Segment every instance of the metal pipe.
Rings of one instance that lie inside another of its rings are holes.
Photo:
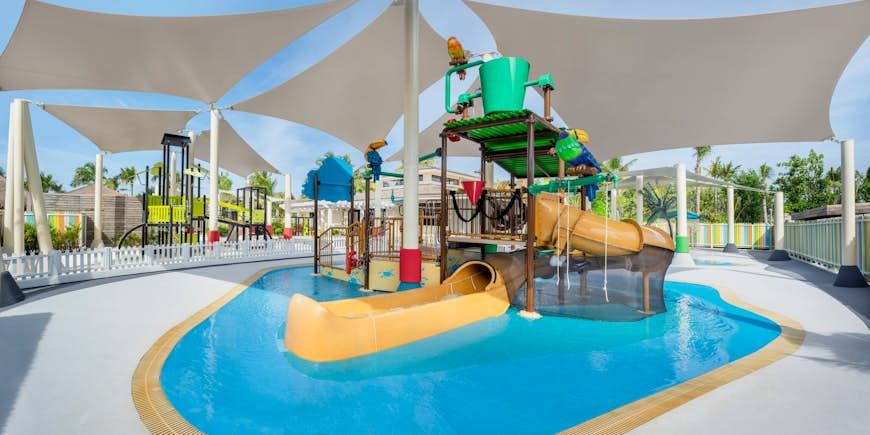
[[[447,267],[446,263],[447,255],[447,229],[448,219],[447,196],[447,170],[446,166],[447,162],[447,135],[442,131],[441,136],[442,143],[441,148],[441,165],[440,208],[440,217],[439,221],[440,227],[440,256],[439,260],[440,276],[441,283],[446,279]]]
[[[535,200],[533,195],[527,194],[527,216],[526,253],[526,304],[525,311],[531,313],[535,313],[534,296],[535,228]],[[534,154],[535,146],[535,121],[529,118],[526,122],[528,132],[527,147],[528,156],[527,161],[527,186],[533,186],[535,175],[535,158]]]

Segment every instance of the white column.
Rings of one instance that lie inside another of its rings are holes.
[[[729,252],[738,252],[738,251],[735,245],[735,229],[734,206],[734,186],[726,186],[727,206],[727,244],[722,251]]]
[[[775,205],[774,203],[775,211],[775,235],[774,246],[775,250],[784,250],[785,237],[784,214],[784,199],[783,192],[775,192]]]
[[[97,154],[95,158],[95,171],[94,194],[94,239],[92,243],[92,248],[100,248],[104,247],[102,239],[102,192],[103,178],[102,174],[103,170],[103,158],[102,154]]]
[[[210,166],[209,189],[208,225],[209,233],[209,241],[217,241],[215,237],[220,238],[216,234],[218,227],[218,203],[219,199],[218,184],[220,170],[219,167],[219,147],[220,125],[220,114],[217,108],[210,108],[210,149],[209,160]]]
[[[677,215],[676,236],[675,240],[676,252],[671,264],[679,266],[693,266],[694,262],[689,253],[687,219],[687,204],[686,169],[684,164],[680,163],[675,166],[676,177]]]
[[[40,174],[28,103],[23,100],[15,100],[19,103],[16,109],[20,111],[20,122],[18,130],[20,135],[16,134],[15,140],[20,141],[23,154],[24,166],[28,175],[28,188],[30,193],[39,249],[41,253],[48,253],[53,250],[51,237]]]
[[[14,247],[13,252],[17,255],[24,255],[24,182],[23,153],[21,140],[17,139],[21,134],[21,112],[16,104],[13,113],[13,122],[15,126],[15,136],[13,139],[14,155],[12,175],[13,203],[13,235]]]
[[[644,208],[643,191],[644,178],[641,174],[636,177],[635,197],[636,205],[636,219],[637,223],[643,225],[644,221],[644,217],[643,208]]]
[[[15,101],[10,103],[8,133],[7,151],[6,178],[7,182],[4,194],[3,227],[3,248],[5,253],[11,253],[14,247],[14,190],[12,184],[14,179],[15,151],[14,138],[16,126],[14,110],[15,105]]]
[[[857,265],[856,215],[855,204],[855,178],[854,155],[854,139],[847,139],[840,142],[841,146],[842,219],[841,244],[842,249],[841,258],[841,264],[834,285],[844,287],[867,287],[868,283]]]
[[[329,228],[333,226],[333,211],[331,207],[327,209],[326,228]]]
[[[404,104],[404,152],[403,156],[404,172],[404,204],[402,250],[400,254],[400,281],[409,283],[420,282],[421,276],[421,255],[418,242],[419,233],[418,164],[419,115],[418,110],[419,81],[418,72],[419,57],[418,53],[419,41],[419,7],[418,0],[405,0],[404,22],[405,26],[405,81]]]
[[[272,202],[267,196],[265,207],[265,223],[268,227],[272,225],[272,218],[271,214],[272,206]]]
[[[494,175],[494,163],[490,161],[485,162],[484,169],[484,176],[485,184],[487,188],[494,188],[495,184]]]
[[[292,224],[291,221],[290,205],[291,203],[291,175],[289,174],[285,174],[284,181],[284,228],[290,228]]]
[[[611,218],[615,220],[620,220],[620,215],[618,205],[618,189],[611,189],[609,193],[610,193],[610,202]]]
[[[177,152],[173,151],[170,156],[170,192],[168,196],[175,196],[179,195],[178,189],[177,168]]]
[[[375,217],[379,218],[383,216],[381,199],[382,197],[382,187],[384,182],[383,178],[379,180],[374,182],[375,186],[373,203],[375,213]]]

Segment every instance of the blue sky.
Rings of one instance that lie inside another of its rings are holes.
[[[232,88],[217,104],[223,106],[244,100],[276,86],[299,73],[353,36],[389,4],[390,0],[359,0],[356,4],[321,25],[280,51]],[[753,14],[841,3],[833,0],[661,0],[652,3],[647,0],[550,0],[546,2],[527,0],[489,0],[494,3],[585,15],[633,18],[694,18]],[[356,149],[326,133],[284,120],[239,112],[226,111],[225,116],[238,132],[279,169],[294,174],[294,191],[299,193],[299,182],[320,154],[327,150],[350,155],[356,164],[363,164],[363,157]],[[865,43],[848,66],[835,91],[831,108],[831,123],[838,137],[856,139],[856,167],[863,171],[870,163],[870,85],[870,43]],[[315,0],[125,0],[45,0],[53,4],[108,13],[173,16],[223,14],[272,10],[319,2]],[[206,107],[202,102],[172,96],[118,91],[69,91],[52,90],[0,92],[0,129],[7,127],[9,102],[15,97],[50,103],[157,109],[200,109]],[[51,173],[68,187],[74,168],[93,159],[98,150],[96,146],[61,122],[37,108],[32,108],[32,116],[42,170]],[[421,0],[421,11],[431,26],[443,36],[456,35],[474,52],[495,48],[495,42],[483,23],[459,0]],[[811,148],[824,154],[827,166],[839,166],[839,145],[832,142],[732,145],[714,147],[714,155],[753,169],[763,162],[772,164],[792,154],[806,154]],[[670,165],[682,161],[692,168],[691,149],[683,149],[627,156],[638,159],[635,169]],[[0,4],[0,51],[4,48],[16,24],[25,0],[3,0]],[[160,158],[156,151],[106,155],[105,164],[112,175],[122,167],[133,165],[142,168]],[[434,86],[421,93],[421,129],[440,116],[441,92]],[[402,144],[401,119],[387,136],[392,146],[383,153],[387,157]],[[471,172],[480,164],[474,159],[450,159],[449,166],[453,169]],[[189,127],[195,130],[208,129],[207,115],[203,114],[191,120]],[[0,136],[0,164],[5,163],[6,135]],[[537,97],[529,103],[532,108],[541,104]]]

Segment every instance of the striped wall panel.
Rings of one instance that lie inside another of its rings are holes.
[[[766,224],[744,223],[735,223],[735,245],[739,248],[750,249],[770,249],[773,245],[773,236],[772,225]],[[691,226],[689,230],[690,234],[690,244],[694,247],[706,247],[710,248],[723,247],[727,244],[728,236],[727,223],[696,223]]]

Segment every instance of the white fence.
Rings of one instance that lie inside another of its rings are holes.
[[[290,240],[279,239],[226,242],[211,244],[184,244],[169,246],[155,246],[119,248],[86,249],[71,251],[56,251],[46,254],[39,253],[16,256],[3,255],[2,264],[16,279],[20,287],[25,288],[150,272],[205,266],[313,256],[313,241],[311,237],[295,237]]]
[[[834,270],[840,267],[842,248],[841,243],[842,217],[835,218],[821,219],[809,221],[798,221],[786,223],[785,230],[785,248],[791,256],[812,263]],[[857,215],[856,220],[856,239],[858,255],[857,266],[866,276],[870,277],[870,222],[870,215]]]

